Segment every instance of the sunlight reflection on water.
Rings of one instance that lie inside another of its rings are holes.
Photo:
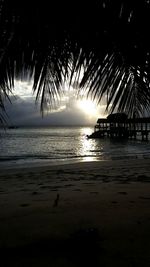
[[[94,161],[99,160],[95,155],[96,145],[96,141],[93,139],[89,139],[88,140],[87,135],[90,135],[92,132],[91,128],[90,128],[84,127],[86,128],[81,128],[81,133],[80,131],[82,138],[80,140],[80,144],[79,148],[80,146],[79,152],[78,150],[79,155],[83,155],[82,160],[83,161]],[[102,155],[102,154],[99,149],[99,156]]]

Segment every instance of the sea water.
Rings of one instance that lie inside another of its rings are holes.
[[[46,163],[51,164],[59,164],[63,163],[102,160],[109,160],[111,159],[116,160],[121,159],[150,158],[150,141],[132,140],[124,140],[120,141],[116,140],[112,140],[108,138],[98,139],[88,139],[87,136],[93,132],[93,127],[50,127],[40,128],[26,128],[8,129],[5,131],[1,129],[0,132],[0,167],[11,167],[23,165],[34,164]]]

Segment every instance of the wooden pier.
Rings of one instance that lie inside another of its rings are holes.
[[[97,123],[94,128],[94,132],[89,136],[87,137],[92,138],[102,138],[106,137],[113,138],[117,138],[122,139],[120,138],[132,139],[136,140],[138,138],[142,138],[140,139],[144,141],[148,141],[149,137],[150,129],[150,117],[140,118],[127,118],[127,115],[123,113],[114,113],[116,114],[111,114],[106,118],[98,118]]]

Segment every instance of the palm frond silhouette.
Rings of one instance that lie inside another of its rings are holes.
[[[9,97],[9,93],[12,89],[14,85],[14,79],[26,79],[26,77],[33,78],[33,89],[37,96],[38,100],[41,96],[41,109],[43,110],[48,100],[51,104],[54,99],[60,95],[62,82],[69,79],[70,83],[74,82],[78,82],[80,91],[84,89],[86,94],[100,102],[103,96],[107,94],[107,108],[111,113],[116,109],[120,112],[125,112],[131,116],[139,116],[145,112],[149,112],[150,108],[150,42],[149,34],[150,16],[150,0],[129,1],[127,0],[97,0],[82,2],[78,0],[74,2],[66,1],[44,1],[40,2],[28,0],[24,2],[18,1],[0,0],[0,110],[4,111],[4,97]],[[79,79],[81,71],[83,69],[83,78]],[[3,119],[1,111],[1,121]]]

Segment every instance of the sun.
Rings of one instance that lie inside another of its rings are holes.
[[[83,100],[78,100],[77,105],[80,110],[90,118],[97,118],[98,114],[98,108],[94,102],[92,100],[82,99]]]

